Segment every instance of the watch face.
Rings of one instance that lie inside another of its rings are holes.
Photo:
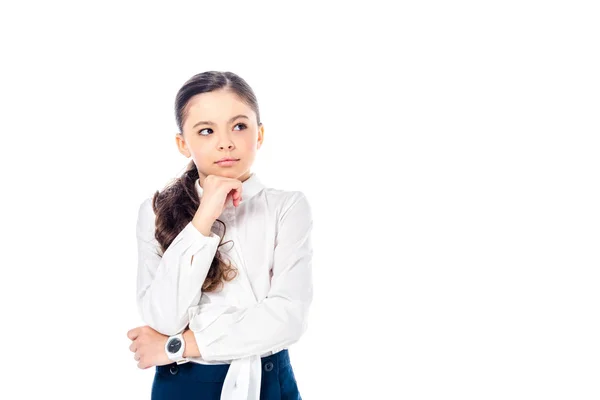
[[[180,349],[182,344],[179,338],[173,338],[168,344],[167,348],[170,353],[177,353]]]

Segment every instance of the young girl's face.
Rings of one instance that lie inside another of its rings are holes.
[[[250,168],[254,161],[257,151],[262,145],[264,130],[263,125],[257,126],[256,115],[253,110],[239,99],[235,93],[224,90],[219,90],[193,96],[189,101],[186,107],[187,113],[183,122],[183,133],[176,135],[178,150],[187,157],[192,157],[198,170],[201,186],[206,175],[216,175],[244,180],[250,175]],[[216,163],[224,157],[232,158],[238,160],[230,166]]]

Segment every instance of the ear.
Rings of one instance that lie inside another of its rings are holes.
[[[184,139],[182,133],[176,133],[175,137],[176,141],[176,144],[179,152],[187,158],[191,157],[191,154],[187,147],[187,144]]]
[[[258,134],[257,145],[257,149],[260,149],[261,145],[262,146],[264,139],[264,126],[262,123],[259,125]]]

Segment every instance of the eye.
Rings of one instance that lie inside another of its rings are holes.
[[[202,136],[209,136],[206,134],[202,134],[203,131],[208,130],[212,131],[212,129],[210,128],[205,128],[197,132]],[[234,126],[240,126],[243,127],[239,130],[242,130],[247,129],[247,125],[242,123],[239,123]]]

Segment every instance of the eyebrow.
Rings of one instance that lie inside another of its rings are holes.
[[[198,121],[192,128],[192,129],[198,126],[199,125],[214,125],[216,124],[210,121]],[[244,118],[249,119],[246,115],[240,114],[241,115],[237,115],[229,119],[228,123],[230,123],[234,121],[239,118]]]

